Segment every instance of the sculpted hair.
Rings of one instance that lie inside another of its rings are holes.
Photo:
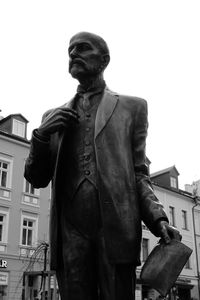
[[[94,43],[96,47],[97,46],[100,49],[103,55],[104,55],[106,54],[110,56],[110,52],[107,44],[103,38],[98,35],[94,34],[95,33],[85,32],[80,32],[78,33],[71,38],[70,42],[77,37],[79,37],[83,38],[88,39]]]

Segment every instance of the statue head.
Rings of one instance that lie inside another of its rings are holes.
[[[103,73],[108,64],[110,60],[109,50],[107,45],[105,41],[99,36],[95,34],[87,32],[80,32],[73,36],[70,41],[68,50],[69,56],[69,72],[72,76],[80,81],[83,81],[88,78],[96,77]]]

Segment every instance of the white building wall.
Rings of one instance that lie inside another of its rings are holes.
[[[26,193],[24,189],[25,185],[24,172],[24,164],[29,152],[30,144],[26,142],[19,141],[11,137],[0,135],[0,159],[9,163],[10,164],[9,183],[7,188],[0,186],[0,214],[4,216],[4,225],[3,238],[0,242],[0,258],[7,262],[6,268],[0,268],[0,299],[7,300],[17,300],[21,299],[22,289],[22,276],[24,271],[37,270],[43,270],[43,260],[39,261],[39,263],[30,264],[30,256],[41,242],[48,241],[49,204],[50,198],[50,186],[44,189],[42,189],[35,195]],[[22,219],[23,215],[35,220],[34,227],[34,244],[30,246],[26,246],[22,245]],[[25,197],[37,200],[36,202],[24,202]],[[1,291],[4,287],[5,293],[4,298],[1,298]],[[44,251],[42,248],[39,254],[41,258]]]
[[[192,249],[193,249],[193,252],[190,258],[191,266],[191,268],[189,269],[184,268],[182,272],[181,271],[181,276],[193,277],[197,276],[197,270],[195,253],[194,244],[195,246],[194,239],[194,230],[193,225],[192,208],[194,204],[191,198],[172,191],[155,186],[154,189],[155,189],[155,193],[158,198],[162,203],[167,214],[169,217],[169,208],[170,206],[174,207],[175,217],[175,226],[180,232],[182,236],[182,242],[188,246]],[[186,211],[187,213],[187,219],[188,229],[183,229],[182,214],[182,210]]]
[[[182,236],[182,242],[191,248],[193,252],[190,258],[190,267],[188,268],[184,267],[181,273],[178,278],[177,283],[184,285],[191,285],[191,297],[194,299],[199,299],[198,285],[197,274],[197,261],[196,256],[194,235],[193,216],[192,210],[194,203],[192,197],[181,194],[181,193],[154,185],[154,191],[157,197],[163,205],[167,215],[169,218],[169,208],[170,206],[174,207],[175,226],[180,232]],[[156,237],[143,225],[143,238],[149,239],[149,254],[155,246],[160,239]],[[183,229],[183,225],[182,210],[186,211],[187,215],[187,229]],[[200,263],[200,218],[199,220],[198,227],[199,229],[197,238],[197,242],[199,249],[198,257]],[[143,264],[143,261],[142,264],[138,269],[138,279],[139,277],[139,273]],[[152,299],[156,299],[157,295],[156,292],[152,298]],[[198,211],[200,217],[200,208]]]

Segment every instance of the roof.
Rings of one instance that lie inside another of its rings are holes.
[[[179,173],[175,166],[175,165],[172,166],[167,168],[153,173],[151,174],[150,175],[151,178],[156,177],[160,175],[162,175],[166,173],[168,173],[173,170],[177,173],[178,176],[179,174]]]
[[[15,135],[2,131],[1,130],[0,128],[0,139],[2,135],[3,136],[16,140],[29,144],[30,144],[30,141],[26,138],[25,138]]]
[[[178,193],[176,194],[182,195],[188,197],[193,200],[194,200],[194,197],[191,193],[181,189],[173,189],[169,187],[167,187],[156,182],[152,182],[153,186],[156,186],[164,189],[169,191],[173,193]]]
[[[6,117],[1,119],[0,122],[0,124],[4,123],[4,122],[13,117],[17,116],[21,117],[26,123],[30,122],[21,114],[20,113],[16,114],[11,114]]]

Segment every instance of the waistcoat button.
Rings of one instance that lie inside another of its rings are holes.
[[[88,171],[87,169],[84,173],[86,174],[84,175],[89,175],[90,173],[89,169]]]

